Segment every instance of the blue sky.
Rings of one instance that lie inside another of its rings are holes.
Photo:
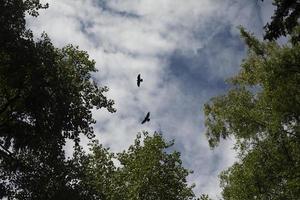
[[[111,114],[104,110],[93,111],[94,117],[97,121],[95,131],[100,141],[106,146],[110,147],[112,151],[116,152],[126,149],[132,142],[138,132],[145,130],[152,132],[156,130],[162,132],[167,139],[175,139],[175,149],[182,153],[182,159],[186,167],[194,171],[188,181],[196,183],[195,194],[207,193],[214,197],[220,197],[218,174],[232,164],[235,159],[235,154],[232,149],[234,140],[223,141],[217,149],[210,150],[205,135],[204,118],[202,110],[204,103],[214,96],[224,94],[229,87],[224,81],[229,77],[238,72],[241,61],[245,55],[246,51],[245,47],[239,36],[237,26],[242,25],[252,32],[258,37],[262,37],[262,27],[269,20],[273,10],[270,0],[262,2],[255,0],[114,0],[107,1],[103,0],[46,0],[50,5],[49,9],[40,12],[39,18],[28,18],[28,24],[37,38],[44,31],[49,35],[55,45],[61,47],[70,43],[77,45],[82,49],[87,51],[96,62],[96,67],[100,70],[94,74],[100,85],[107,85],[111,89],[106,95],[115,100],[117,113]],[[140,122],[149,110],[151,114],[151,122],[141,126]],[[136,76],[140,73],[144,81],[139,89],[136,85]]]

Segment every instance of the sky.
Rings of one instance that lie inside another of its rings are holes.
[[[101,87],[105,85],[110,88],[106,95],[115,101],[117,112],[112,114],[103,109],[93,111],[93,115],[97,122],[94,128],[96,134],[101,143],[108,147],[114,152],[120,152],[132,144],[137,133],[145,130],[151,133],[158,131],[168,140],[176,139],[173,149],[181,152],[181,158],[185,167],[195,172],[187,178],[189,182],[197,184],[193,191],[198,195],[205,192],[214,198],[221,197],[218,175],[221,171],[232,165],[236,159],[236,155],[233,149],[234,139],[222,141],[220,145],[213,150],[209,148],[205,133],[203,105],[215,96],[225,94],[229,87],[224,81],[238,72],[240,64],[245,56],[247,51],[244,42],[240,39],[238,26],[242,25],[248,30],[254,33],[258,38],[262,38],[264,25],[269,21],[274,9],[270,0],[261,1],[255,0],[109,0],[46,0],[49,4],[49,9],[41,11],[38,18],[27,17],[28,26],[37,38],[45,31],[57,47],[62,47],[68,44],[78,45],[81,50],[87,51],[91,58],[95,60],[98,71],[92,75]],[[140,124],[147,112],[151,112],[151,122],[144,124]],[[144,80],[138,89],[136,83],[136,78],[139,73]]]

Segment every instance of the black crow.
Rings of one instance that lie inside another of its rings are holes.
[[[150,112],[148,112],[145,118],[141,123],[142,124],[143,124],[148,121],[150,121]]]
[[[138,74],[137,79],[137,86],[140,87],[140,83],[143,82],[143,78],[142,80],[140,74]]]

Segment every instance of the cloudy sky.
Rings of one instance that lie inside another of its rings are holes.
[[[255,0],[112,0],[46,0],[50,5],[49,9],[40,12],[39,18],[28,18],[28,25],[38,38],[44,30],[48,34],[56,46],[62,47],[70,43],[77,45],[88,53],[96,62],[96,67],[100,70],[93,76],[98,80],[100,85],[106,85],[111,89],[106,95],[115,100],[116,113],[112,114],[104,110],[94,111],[94,117],[97,121],[95,131],[101,142],[115,152],[125,149],[130,145],[138,132],[145,130],[152,132],[156,130],[162,132],[168,140],[175,139],[175,149],[181,152],[184,166],[195,172],[189,178],[190,183],[196,183],[195,194],[207,193],[214,197],[220,197],[218,174],[233,163],[236,157],[232,148],[233,141],[224,141],[218,148],[211,150],[208,145],[205,135],[203,104],[214,96],[225,93],[229,86],[225,84],[224,80],[238,72],[241,61],[245,55],[246,51],[245,47],[239,36],[237,26],[242,25],[261,38],[263,25],[269,20],[273,10],[270,0],[262,2]],[[147,112],[151,112],[151,122],[143,125],[140,123]],[[136,85],[136,77],[140,73],[144,81],[139,89]]]

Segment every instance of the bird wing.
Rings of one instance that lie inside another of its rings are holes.
[[[146,118],[140,123],[143,124],[148,120]]]
[[[141,123],[144,124],[145,122],[150,121],[149,116],[150,118],[150,112],[148,112],[145,118]]]
[[[139,88],[140,84],[140,74],[138,74],[137,79],[137,85]]]

